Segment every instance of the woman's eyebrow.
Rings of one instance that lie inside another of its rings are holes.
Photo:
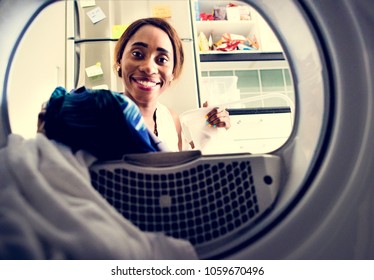
[[[146,48],[148,48],[148,44],[147,44],[143,42],[135,42],[131,45],[134,46],[140,46]],[[165,53],[170,53],[169,51],[163,48],[159,47],[158,46],[157,51]]]
[[[131,45],[134,46],[140,46],[145,48],[149,47],[147,46],[149,45],[143,42],[135,42]]]

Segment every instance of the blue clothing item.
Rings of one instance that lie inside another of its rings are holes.
[[[88,151],[100,160],[114,160],[122,158],[126,154],[152,152],[160,151],[159,144],[156,138],[151,135],[145,124],[140,111],[136,104],[131,100],[122,94],[106,90],[94,90],[83,87],[74,90],[69,93],[62,87],[57,87],[52,94],[47,104],[45,116],[45,132],[47,137],[62,143],[70,147],[75,151],[82,149]]]

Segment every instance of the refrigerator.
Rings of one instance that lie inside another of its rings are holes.
[[[71,20],[70,35],[68,35],[68,56],[72,65],[69,69],[74,69],[70,74],[72,87],[102,88],[122,92],[123,88],[121,80],[113,69],[113,58],[115,45],[118,39],[127,26],[136,19],[154,16],[165,18],[177,31],[182,41],[185,55],[185,62],[182,74],[161,97],[160,102],[174,109],[178,114],[199,107],[198,89],[197,64],[191,14],[190,0],[165,0],[161,1],[151,0],[76,0],[67,2]]]

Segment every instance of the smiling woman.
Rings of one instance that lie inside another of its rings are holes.
[[[132,99],[139,107],[149,130],[154,132],[156,136],[172,150],[177,151],[182,150],[182,135],[180,122],[177,114],[160,104],[158,100],[162,93],[169,88],[170,84],[174,78],[178,78],[183,65],[184,56],[182,44],[175,30],[165,21],[159,18],[149,18],[136,21],[129,26],[120,38],[115,50],[115,59],[118,75],[122,80],[125,95]]]
[[[322,0],[248,1],[276,33],[291,72],[273,70],[274,64],[267,62],[267,67],[248,73],[243,65],[254,63],[246,60],[229,62],[239,65],[235,72],[242,87],[250,95],[257,82],[245,83],[251,77],[258,77],[258,87],[277,88],[272,79],[292,82],[295,94],[295,108],[292,131],[284,144],[266,154],[251,155],[247,153],[207,156],[202,156],[198,153],[159,153],[124,157],[124,162],[110,164],[103,162],[90,166],[90,177],[95,188],[106,195],[107,200],[127,219],[116,218],[122,224],[131,220],[137,227],[135,236],[140,237],[143,231],[162,231],[173,236],[188,239],[202,258],[265,259],[370,259],[374,258],[373,237],[373,208],[374,194],[372,169],[374,150],[372,143],[374,138],[373,118],[374,90],[372,80],[374,38],[370,35],[373,18],[371,0],[347,0],[337,8],[335,3]],[[24,113],[10,108],[21,101],[9,102],[13,98],[27,91],[21,100],[36,101],[41,91],[33,92],[36,80],[32,79],[25,90],[13,90],[19,81],[40,72],[34,70],[32,63],[20,68],[29,70],[17,79],[18,62],[32,57],[37,52],[23,45],[34,26],[52,7],[66,8],[72,1],[60,1],[48,6],[51,1],[0,1],[0,33],[9,35],[2,41],[1,62],[0,72],[1,102],[1,155],[8,155],[7,138],[14,126],[12,122]],[[197,70],[198,82],[202,77],[226,80],[227,74],[234,74],[234,69],[220,69],[220,73],[212,73],[218,69],[206,65]],[[29,162],[24,160],[29,146],[22,146],[22,150],[14,148],[16,163],[23,167]],[[102,72],[89,72],[87,83],[97,86],[101,85]],[[8,214],[11,200],[2,199],[0,212],[12,221]],[[17,168],[2,170],[1,176],[16,175],[19,180],[24,179]],[[111,4],[118,1],[95,1],[106,4],[101,8],[105,15],[114,10]],[[210,64],[217,53],[200,53],[199,59]],[[57,157],[52,156],[54,165],[35,163],[29,168],[59,166]],[[141,80],[138,86],[144,91],[156,80]],[[103,66],[107,61],[95,58],[87,66]],[[113,209],[96,197],[98,193],[90,192],[97,202],[106,209]],[[77,37],[70,40],[76,47],[87,42]],[[30,193],[29,183],[36,180],[26,180],[22,193]],[[0,191],[20,187],[17,183],[4,187],[4,179]],[[19,138],[11,136],[12,148],[19,147]],[[210,1],[199,1],[202,14]],[[119,201],[116,189],[120,187],[126,190]],[[3,227],[12,230],[28,229],[23,222],[21,227]],[[75,2],[86,12],[97,7],[82,7],[83,2]],[[109,233],[122,232],[121,227],[110,228]],[[345,49],[347,36],[355,43]],[[148,1],[135,1],[140,5],[150,8]],[[170,1],[170,8],[173,2],[192,4],[196,1]],[[40,154],[47,156],[49,149],[39,148]],[[96,228],[84,229],[84,233],[93,233]],[[226,61],[231,53],[218,56]],[[133,1],[121,1],[122,8]],[[248,127],[241,129],[245,135],[250,133]],[[87,221],[75,225],[82,229]],[[177,91],[179,100],[185,92]],[[253,52],[258,59],[264,54]],[[39,62],[45,62],[47,51]],[[49,141],[41,142],[51,148]],[[79,169],[88,176],[87,169]],[[39,206],[48,206],[44,200]],[[117,255],[117,249],[108,250]],[[201,31],[207,28],[202,22]],[[36,131],[36,114],[33,127]],[[86,182],[87,191],[92,186]],[[61,183],[68,176],[61,176]],[[51,46],[42,43],[38,47]],[[29,222],[24,212],[22,217]],[[172,16],[171,21],[180,20]],[[229,82],[236,80],[230,76]],[[103,19],[95,25],[104,23]]]

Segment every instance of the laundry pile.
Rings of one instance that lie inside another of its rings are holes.
[[[36,138],[26,140],[18,135],[10,134],[8,140],[8,145],[0,150],[0,259],[197,259],[196,253],[189,242],[168,237],[160,233],[146,233],[141,231],[116,211],[91,185],[88,168],[95,158],[83,151],[79,151],[74,154],[68,147],[48,139],[42,134],[38,134]]]

